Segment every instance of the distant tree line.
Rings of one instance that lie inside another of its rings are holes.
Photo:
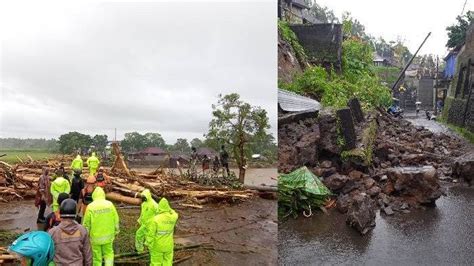
[[[49,151],[53,152],[58,151],[59,147],[57,140],[53,139],[42,139],[44,138],[37,139],[29,138],[25,139],[15,138],[0,138],[0,150],[38,150]]]

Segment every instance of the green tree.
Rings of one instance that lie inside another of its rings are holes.
[[[58,142],[59,144],[59,151],[64,154],[71,154],[77,151],[78,150],[84,150],[89,148],[92,144],[92,139],[89,135],[78,133],[80,132],[69,132],[69,133],[61,135]]]
[[[132,132],[128,133],[125,133],[124,138],[121,142],[121,146],[123,151],[128,152],[133,152],[138,151],[144,149],[147,145],[147,140],[145,136],[137,132]]]
[[[468,11],[465,15],[461,16],[457,16],[456,21],[457,19],[457,24],[449,26],[446,29],[448,33],[448,40],[446,44],[446,47],[451,48],[453,48],[464,43],[466,36],[466,34],[467,30],[473,21],[474,17],[474,12],[472,11]]]
[[[92,139],[92,143],[95,147],[97,151],[104,152],[106,147],[108,143],[108,139],[107,135],[100,135],[96,134]]]
[[[212,111],[213,118],[209,124],[208,138],[218,140],[222,140],[232,147],[233,154],[239,169],[239,181],[244,183],[245,177],[245,172],[247,161],[247,155],[249,152],[249,143],[254,137],[266,135],[266,130],[270,128],[268,121],[267,112],[259,107],[253,106],[241,100],[240,95],[236,93],[232,93],[224,96],[219,95],[217,105],[212,105],[213,113]]]
[[[146,145],[144,145],[148,147],[152,147],[167,148],[166,143],[161,134],[157,133],[147,133],[143,136],[146,140]]]
[[[368,40],[369,36],[365,33],[365,26],[361,24],[358,20],[352,17],[350,12],[344,12],[342,16],[343,23],[343,32],[345,36],[350,37],[356,37],[361,39]]]
[[[311,15],[320,21],[324,23],[339,23],[339,19],[337,18],[332,10],[326,7],[323,7],[319,5],[314,0],[311,0],[307,1],[308,6],[310,6],[309,13]]]
[[[203,142],[202,140],[198,138],[195,138],[191,140],[190,145],[193,147],[198,148],[203,147]]]
[[[175,144],[172,146],[172,150],[175,151],[185,152],[186,153],[190,151],[191,149],[191,148],[187,140],[187,139],[182,138],[178,138]]]

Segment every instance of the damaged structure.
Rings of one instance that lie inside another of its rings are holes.
[[[380,209],[383,214],[409,213],[412,209],[434,206],[437,199],[442,196],[443,190],[440,184],[441,180],[462,180],[471,181],[470,174],[474,168],[473,160],[464,156],[465,143],[458,138],[441,133],[436,135],[424,127],[415,127],[408,121],[388,115],[384,110],[380,109],[365,113],[361,108],[358,99],[353,99],[348,102],[348,107],[335,111],[320,109],[316,112],[309,110],[303,115],[299,112],[285,112],[279,108],[279,174],[289,173],[302,166],[306,166],[334,193],[336,201],[336,209],[346,215],[347,224],[353,227],[363,234],[367,233],[375,224],[376,211]]]

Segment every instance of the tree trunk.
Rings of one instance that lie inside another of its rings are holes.
[[[244,142],[241,140],[238,147],[239,151],[239,164],[238,162],[239,170],[239,180],[243,185],[245,181],[245,174],[246,168],[245,170],[246,164],[244,146]],[[243,136],[240,137],[242,138]]]

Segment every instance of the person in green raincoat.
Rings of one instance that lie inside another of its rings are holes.
[[[77,170],[78,170],[82,171],[83,167],[83,161],[80,155],[78,154],[73,161],[72,160],[71,167],[70,165],[72,171]]]
[[[58,198],[58,197],[60,193],[64,193],[69,194],[70,192],[70,184],[68,180],[63,177],[62,172],[63,171],[57,171],[55,180],[51,183],[50,191],[53,199],[52,208],[53,213],[59,209]]]
[[[142,199],[140,216],[138,220],[140,227],[136,232],[135,241],[135,247],[138,253],[144,253],[144,245],[146,233],[148,226],[149,222],[158,214],[158,204],[152,197],[151,192],[146,188],[141,194]]]
[[[171,266],[173,262],[174,246],[174,241],[173,237],[174,233],[174,229],[179,215],[171,208],[166,198],[162,198],[158,205],[158,214],[150,221],[147,232],[145,244],[148,248],[150,255],[150,265],[155,266],[161,265],[166,266]]]
[[[93,265],[102,265],[102,261],[104,261],[105,265],[114,265],[114,257],[113,242],[116,236],[119,232],[119,216],[113,203],[105,199],[105,191],[100,187],[96,187],[92,195],[93,201],[87,207],[83,220],[83,225],[89,232],[93,258]]]
[[[89,170],[89,174],[95,176],[96,173],[100,163],[99,159],[96,157],[96,153],[94,152],[92,152],[91,156],[87,159],[87,163]]]

